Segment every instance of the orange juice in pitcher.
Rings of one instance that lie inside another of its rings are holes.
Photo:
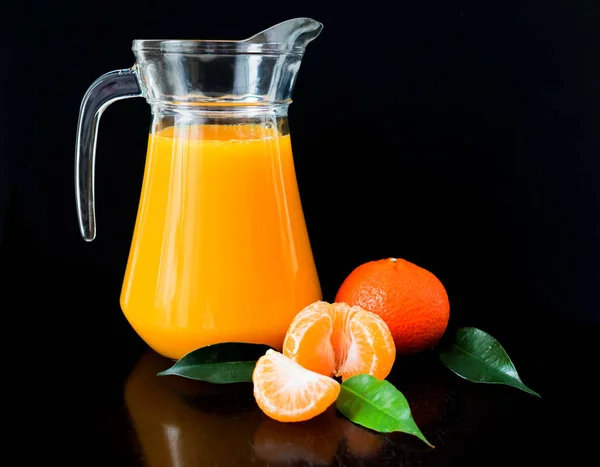
[[[96,131],[102,110],[113,101],[127,97],[144,96],[151,106],[153,117],[149,136],[144,177],[135,228],[121,294],[121,307],[130,325],[153,350],[174,360],[197,348],[219,342],[256,342],[280,348],[289,322],[304,306],[322,297],[303,212],[295,173],[287,114],[294,83],[306,45],[318,35],[323,25],[306,17],[287,21],[242,41],[135,40],[133,48],[137,63],[130,69],[106,73],[93,84],[83,98],[78,127],[76,163],[76,196],[82,237],[90,242],[95,236],[93,178]]]

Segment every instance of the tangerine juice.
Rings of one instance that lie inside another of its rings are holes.
[[[280,349],[288,326],[299,310],[322,297],[302,209],[294,167],[290,137],[273,128],[258,124],[228,125],[197,124],[167,127],[150,135],[140,202],[120,300],[123,312],[132,327],[149,346],[166,357],[178,359],[196,348],[222,342],[241,342],[264,343]]]

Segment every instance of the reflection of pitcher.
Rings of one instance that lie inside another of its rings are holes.
[[[341,452],[349,459],[357,460],[375,457],[383,444],[383,438],[350,422],[336,413],[335,406],[330,407],[326,412],[306,422],[292,423],[281,423],[268,418],[259,410],[254,401],[251,384],[218,385],[172,376],[157,376],[156,374],[172,365],[171,361],[149,350],[138,360],[125,385],[125,400],[147,467],[228,466],[288,466],[293,464],[330,465]]]
[[[241,41],[134,40],[135,67],[104,74],[90,87],[83,99],[78,126],[75,179],[78,212],[82,237],[89,242],[95,238],[94,189],[94,157],[99,118],[105,107],[115,100],[142,95],[150,105],[153,114],[141,198],[121,296],[122,310],[134,329],[157,353],[175,359],[200,346],[227,341],[259,342],[279,348],[292,317],[306,305],[322,297],[303,214],[294,167],[287,114],[293,88],[306,45],[318,35],[323,25],[306,17],[287,21]]]
[[[233,389],[171,376],[159,377],[155,375],[173,363],[150,350],[141,357],[126,382],[125,399],[147,467],[229,466],[236,467],[247,464],[248,459],[254,455],[251,440],[264,417],[251,403],[245,412],[238,409],[245,399],[252,401],[252,390],[250,385],[246,388]],[[200,400],[212,410],[225,406],[234,406],[239,410],[229,415],[207,410],[202,410],[194,406],[193,400]]]

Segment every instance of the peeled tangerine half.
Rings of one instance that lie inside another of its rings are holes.
[[[289,327],[283,345],[283,354],[305,368],[326,376],[337,376],[344,380],[358,374],[368,374],[383,380],[389,375],[396,357],[396,350],[390,330],[385,322],[381,317],[358,306],[350,306],[345,303],[330,303],[323,301],[318,301],[309,305],[296,315]]]
[[[266,415],[280,422],[296,422],[308,420],[322,413],[335,402],[340,392],[340,384],[334,379],[304,368],[289,358],[271,348],[266,354],[258,359],[252,377],[254,388],[254,396],[258,405]]]

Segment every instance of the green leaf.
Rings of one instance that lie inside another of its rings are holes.
[[[266,353],[270,346],[260,344],[229,342],[205,346],[188,353],[168,369],[158,373],[158,376],[175,375],[195,380],[199,380],[219,384],[223,384],[243,382],[252,382],[252,374],[257,360]]]
[[[364,374],[358,374],[344,381],[341,385],[341,390],[336,402],[337,409],[352,422],[382,433],[403,432],[416,436],[428,445],[434,447],[423,435],[413,419],[408,402],[402,393],[386,380],[380,380],[370,375]]]
[[[471,382],[494,384],[502,384],[514,387],[534,396],[541,397],[538,393],[529,388],[523,383],[507,353],[497,340],[482,330],[472,327],[457,328],[454,341],[438,350],[438,356],[442,363],[457,375]]]

